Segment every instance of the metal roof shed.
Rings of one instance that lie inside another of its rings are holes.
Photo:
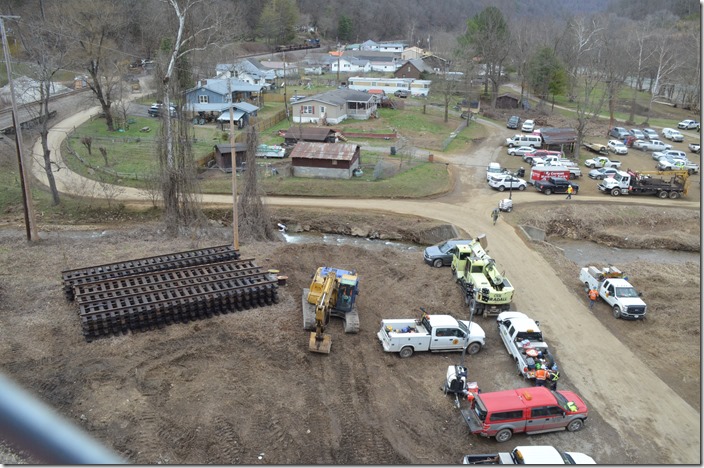
[[[542,147],[549,149],[559,149],[564,152],[573,152],[577,139],[577,134],[575,129],[571,128],[541,128],[541,135],[544,143]]]

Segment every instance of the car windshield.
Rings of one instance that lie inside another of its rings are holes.
[[[453,245],[448,241],[446,241],[438,246],[438,249],[441,251],[439,252],[445,253],[453,247]]]
[[[634,288],[630,287],[618,287],[616,288],[615,289],[615,296],[617,297],[628,298],[633,298],[638,297],[638,293],[637,292]]]
[[[573,458],[568,454],[565,452],[560,452],[560,454],[562,457],[566,465],[567,464],[577,464]]]
[[[567,411],[571,411],[568,406],[568,400],[561,394],[556,391],[552,390],[550,390],[557,402],[560,407]]]

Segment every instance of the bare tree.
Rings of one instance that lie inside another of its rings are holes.
[[[44,168],[52,198],[52,204],[57,206],[60,202],[60,197],[56,184],[51,159],[51,153],[48,143],[49,121],[51,113],[49,106],[55,84],[53,80],[57,72],[64,67],[67,58],[67,54],[72,45],[66,30],[60,21],[50,21],[46,18],[54,19],[60,16],[54,3],[41,9],[25,21],[19,23],[17,29],[20,40],[27,58],[32,64],[31,73],[39,83],[39,100],[38,104],[39,130],[42,149],[42,157],[38,163]]]
[[[122,59],[117,51],[116,40],[124,30],[126,17],[122,10],[128,6],[118,0],[104,0],[97,2],[90,0],[74,0],[66,5],[57,5],[65,8],[59,14],[68,19],[74,37],[78,37],[80,52],[73,56],[78,63],[83,63],[89,76],[87,83],[100,105],[105,118],[108,131],[115,131],[112,113],[112,103],[114,96],[121,84],[121,78],[116,65],[118,61]]]
[[[270,214],[266,206],[262,203],[260,189],[257,178],[256,151],[258,140],[256,130],[252,127],[248,127],[247,133],[246,169],[244,173],[244,182],[241,192],[238,197],[238,228],[242,236],[256,240],[275,240],[276,236]],[[233,170],[236,170],[234,159],[234,147],[233,150]]]
[[[641,89],[643,81],[643,74],[649,59],[656,52],[648,46],[648,40],[652,34],[651,26],[648,22],[638,23],[632,23],[627,30],[627,36],[625,49],[630,59],[630,84],[632,88],[630,111],[627,123],[635,123],[636,103],[638,92]]]
[[[567,68],[569,78],[568,87],[568,96],[573,97],[575,93],[575,88],[579,75],[579,67],[582,66],[582,59],[584,55],[590,53],[596,47],[598,35],[604,29],[600,24],[598,17],[588,18],[577,17],[569,20],[562,36],[558,42],[556,48]]]
[[[674,50],[674,29],[663,29],[656,35],[652,35],[652,41],[650,45],[653,51],[651,68],[652,66],[653,71],[651,95],[648,105],[645,122],[648,123],[652,110],[652,106],[655,100],[663,96],[663,83],[666,83],[682,65],[681,58]]]

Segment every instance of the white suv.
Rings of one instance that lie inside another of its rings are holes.
[[[489,186],[497,189],[501,192],[507,189],[516,189],[520,191],[525,190],[527,184],[525,180],[515,177],[510,174],[496,174],[490,176],[489,181]]]
[[[628,154],[628,150],[626,145],[622,141],[616,140],[609,140],[607,144],[608,150],[616,154],[620,155],[624,155]]]
[[[664,128],[662,131],[663,136],[668,139],[674,142],[682,142],[684,139],[683,135],[677,130],[670,128]]]

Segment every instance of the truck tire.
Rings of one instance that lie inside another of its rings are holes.
[[[567,431],[571,432],[575,432],[581,430],[584,426],[584,420],[582,419],[575,419],[569,423],[567,427]]]
[[[497,442],[502,443],[509,441],[512,437],[512,431],[509,429],[503,429],[499,431],[495,434],[495,438]]]
[[[433,262],[433,266],[437,268],[439,268],[443,266],[443,262],[442,259],[435,259]]]
[[[621,311],[619,307],[620,306],[615,305],[613,308],[613,316],[617,319],[621,318]]]
[[[614,196],[619,196],[621,193],[619,188],[613,188],[611,191],[611,195]]]
[[[668,197],[668,193],[665,191],[661,191],[658,193],[658,197],[662,199],[666,199]]]
[[[412,356],[414,351],[412,347],[408,346],[404,347],[400,350],[399,355],[402,358],[407,358]]]
[[[546,194],[544,195],[550,195],[552,192],[552,190],[548,188],[549,189],[545,189],[544,193]]]
[[[677,199],[679,197],[679,193],[675,191],[671,191],[669,194],[669,198],[672,199]]]
[[[477,354],[481,349],[481,344],[477,342],[475,342],[468,345],[467,350],[467,354],[472,355]]]
[[[524,191],[526,189],[526,185],[519,185],[518,190],[520,191]]]

